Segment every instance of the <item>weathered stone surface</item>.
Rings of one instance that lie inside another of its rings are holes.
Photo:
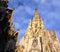
[[[22,39],[20,40],[20,49],[17,49],[20,50],[20,51],[17,52],[60,52],[60,44],[58,41],[56,34],[54,30],[47,30],[45,29],[42,19],[39,17],[38,12],[36,9],[34,14],[34,18],[30,20],[29,24],[28,24],[28,27],[25,33],[25,35],[22,37]],[[21,51],[22,50],[22,51]]]
[[[7,6],[8,0],[0,0],[0,52],[15,52],[17,46],[16,44],[17,42],[18,32],[17,32],[13,29],[15,28],[11,26],[13,26],[12,21],[12,14],[13,10],[12,9],[8,9],[8,4]]]

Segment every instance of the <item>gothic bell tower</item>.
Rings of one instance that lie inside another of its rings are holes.
[[[33,19],[31,19],[28,25],[28,26],[26,33],[25,33],[25,35],[31,37],[36,36],[40,36],[40,35],[44,30],[45,32],[45,28],[43,22],[38,13],[38,10],[36,8],[35,10]],[[28,34],[26,34],[27,33],[29,32],[27,31],[31,31],[29,33],[31,33],[30,35]]]
[[[25,33],[21,40],[20,40],[20,48],[23,52],[57,52],[57,51],[60,52],[60,49],[59,49],[60,47],[59,46],[60,46],[60,45],[57,39],[57,37],[56,34],[54,30],[46,30],[42,18],[39,17],[39,14],[37,9],[36,8],[34,14],[33,18],[30,21],[28,25],[26,32]],[[59,47],[59,48],[58,48]]]

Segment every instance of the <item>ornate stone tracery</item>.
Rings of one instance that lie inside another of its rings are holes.
[[[20,44],[23,44],[24,45],[25,49],[23,49],[23,52],[57,52],[57,51],[60,52],[60,50],[57,50],[58,47],[57,47],[54,45],[55,42],[57,42],[57,45],[59,45],[60,46],[58,42],[56,35],[54,30],[47,30],[45,29],[42,19],[39,17],[38,12],[36,9],[34,14],[34,18],[30,20],[30,22],[27,29],[25,33],[24,38],[22,38],[23,40],[20,40]],[[25,44],[23,44],[24,42]],[[54,36],[52,37],[52,36]],[[26,43],[27,42],[27,43]]]

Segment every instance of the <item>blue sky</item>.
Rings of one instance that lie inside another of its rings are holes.
[[[15,8],[15,9],[12,16],[12,21],[15,26],[16,31],[17,29],[21,29],[20,30],[18,37],[18,41],[20,41],[20,39],[24,34],[28,25],[29,20],[33,17],[34,13],[34,9],[37,8],[39,12],[39,14],[43,20],[45,26],[47,30],[55,30],[59,40],[60,42],[60,0],[9,0],[9,4],[8,2],[9,8]]]

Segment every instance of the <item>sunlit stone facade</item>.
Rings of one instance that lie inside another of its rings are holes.
[[[35,11],[33,19],[31,19],[28,25],[28,27],[24,35],[20,41],[20,49],[17,51],[20,52],[18,51],[25,52],[60,52],[60,45],[57,38],[56,34],[54,30],[46,30],[43,23],[42,19],[39,17],[38,10],[36,8]]]

